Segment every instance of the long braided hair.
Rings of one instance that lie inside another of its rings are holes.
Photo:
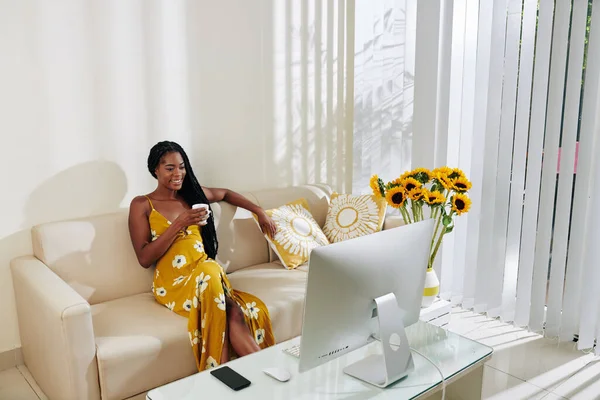
[[[186,172],[181,188],[178,193],[190,207],[195,204],[200,203],[209,204],[210,210],[210,204],[194,173],[187,155],[180,145],[171,141],[162,141],[152,147],[149,154],[147,163],[149,171],[154,178],[157,178],[155,171],[160,162],[161,158],[167,153],[176,152],[180,154],[184,161]],[[206,225],[202,226],[201,233],[203,242],[206,253],[209,258],[215,259],[218,251],[218,243],[212,209]]]

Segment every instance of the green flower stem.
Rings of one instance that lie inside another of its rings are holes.
[[[407,221],[407,217],[405,213],[402,208],[403,207],[398,207],[398,209],[402,215],[402,217],[404,221],[405,224],[409,223]]]
[[[415,206],[415,202],[412,200],[410,200],[411,204],[411,208],[413,219],[416,223],[418,220],[418,214],[416,212]]]
[[[438,217],[435,230],[433,235],[430,247],[430,255],[432,250],[435,242],[435,239],[439,230],[440,225],[442,220],[442,214],[440,211],[440,215]]]
[[[406,210],[403,205],[402,207],[398,207],[398,208],[402,215],[404,220],[405,224],[411,224],[410,219]]]
[[[444,226],[440,233],[438,241],[432,254],[431,255],[429,263],[429,268],[433,267],[432,266],[440,246],[443,238],[446,232],[446,226]],[[454,213],[455,212],[452,212],[448,215],[452,218]]]
[[[440,233],[438,238],[437,243],[433,252],[431,255],[428,266],[428,268],[432,268],[433,266],[434,261],[440,246],[444,235],[445,235],[445,229],[443,229]]]
[[[413,223],[413,220],[411,219],[410,212],[407,210],[405,204],[403,207],[404,211],[406,214],[408,221],[409,224]]]
[[[434,209],[431,205],[430,208],[432,208],[433,208],[433,210],[432,215],[432,219],[434,219],[435,220],[437,218],[438,208],[439,207],[435,207]]]

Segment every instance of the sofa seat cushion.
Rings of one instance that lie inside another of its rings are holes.
[[[309,264],[310,263],[306,262],[297,267],[297,268],[294,269],[297,271],[302,271],[306,273],[308,273],[309,269]],[[275,261],[272,263],[278,265],[282,268],[285,268],[282,263],[278,260],[276,261]]]
[[[156,302],[151,293],[145,293],[97,304],[92,306],[92,314],[97,350],[97,356],[102,399],[123,399],[187,376],[197,372],[195,363],[187,332],[187,319],[172,312]]]
[[[308,263],[305,263],[296,268],[296,270],[305,272],[306,273],[310,272],[309,271],[309,267]]]
[[[234,289],[246,292],[255,295],[265,303],[270,313],[274,335],[277,343],[288,340],[301,334],[304,308],[304,301],[308,274],[304,271],[288,270],[278,263],[266,263],[242,269],[228,275],[231,284]]]

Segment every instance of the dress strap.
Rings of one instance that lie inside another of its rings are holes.
[[[153,210],[154,210],[154,207],[152,202],[148,196],[146,195],[144,196],[147,198],[150,205]]]

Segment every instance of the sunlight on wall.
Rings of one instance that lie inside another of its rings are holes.
[[[334,2],[311,0],[300,2],[289,1],[274,2],[273,17],[274,32],[273,71],[274,86],[273,91],[274,129],[272,148],[267,150],[274,156],[276,174],[271,178],[295,184],[326,182],[341,190],[350,190],[347,180],[351,167],[346,149],[353,133],[345,131],[344,126],[348,117],[345,101],[346,80],[350,75],[347,70],[345,51],[346,47],[345,20],[347,16],[344,1]]]

